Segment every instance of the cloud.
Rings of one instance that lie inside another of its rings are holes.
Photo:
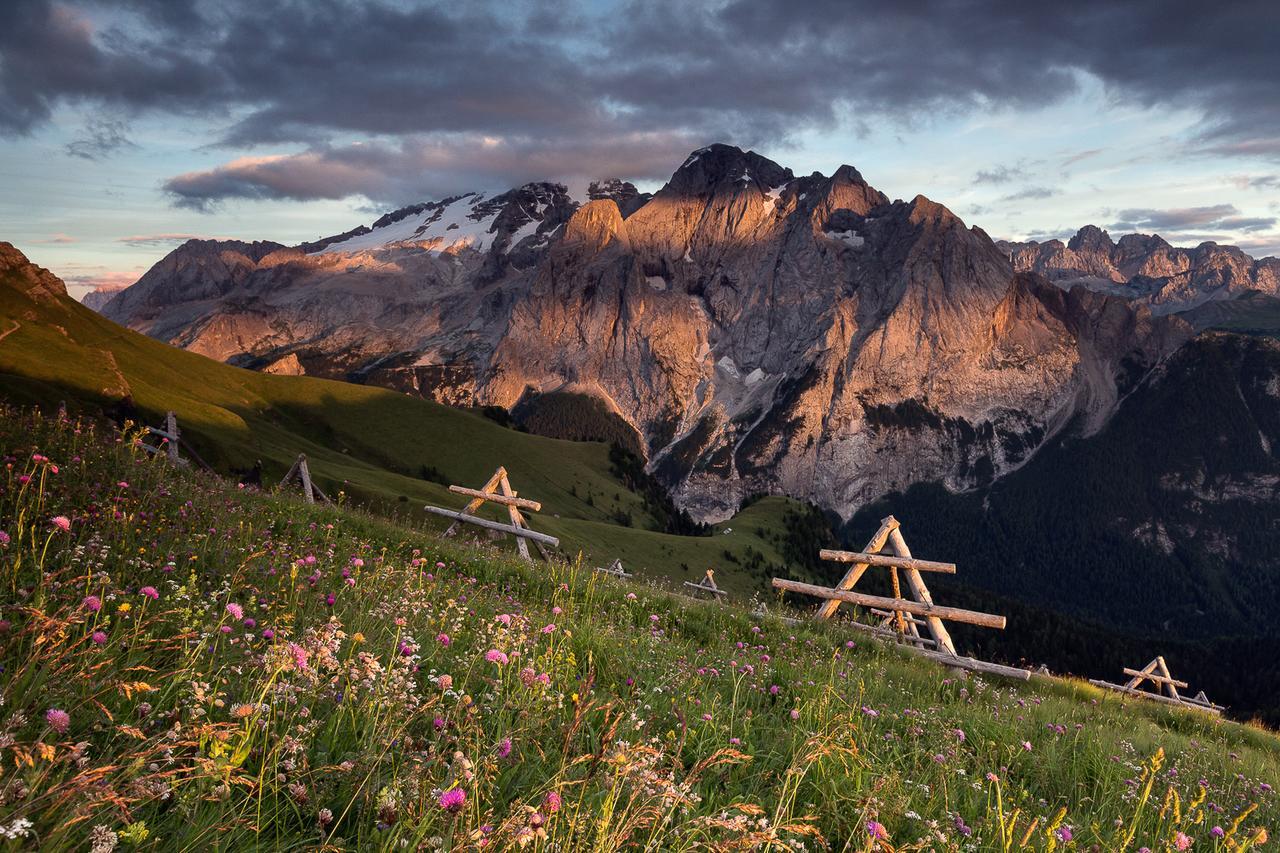
[[[35,244],[56,244],[60,245],[78,243],[77,239],[64,233],[55,233],[45,239],[32,241]]]
[[[1186,233],[1213,231],[1255,232],[1264,231],[1274,226],[1278,220],[1274,217],[1258,217],[1242,216],[1234,204],[1218,204],[1210,206],[1168,209],[1127,209],[1117,212],[1118,220],[1108,227],[1120,231],[1165,232],[1175,235]]]
[[[103,159],[124,148],[137,148],[136,144],[127,138],[128,124],[120,120],[93,118],[87,122],[81,135],[71,142],[65,145],[65,150],[68,155],[94,161]]]
[[[1083,150],[1065,158],[1061,163],[1061,167],[1065,169],[1080,162],[1097,156],[1104,153],[1105,149],[1099,148]]]
[[[141,269],[125,270],[114,270],[98,265],[66,264],[53,270],[64,282],[73,298],[83,299],[84,295],[95,290],[118,290],[131,285],[137,281],[143,273]]]
[[[1028,178],[1028,174],[1025,169],[1020,166],[1013,166],[1001,164],[986,170],[977,171],[972,181],[977,184],[1004,184]]]
[[[1005,196],[999,200],[1003,202],[1007,202],[1025,200],[1040,200],[1050,198],[1059,194],[1060,190],[1041,186],[1031,186]]]
[[[601,140],[542,140],[457,136],[443,140],[432,137],[413,137],[397,143],[358,143],[336,147],[322,146],[298,154],[242,157],[208,170],[179,175],[166,181],[164,187],[178,206],[204,211],[230,198],[314,200],[361,196],[394,204],[441,196],[462,189],[502,189],[551,176],[664,178],[698,141],[679,134],[632,133]]]
[[[1224,6],[1189,0],[1082,0],[1069,4],[993,2],[977,14],[972,4],[935,0],[890,5],[872,0],[727,0],[710,4],[665,0],[398,3],[387,0],[287,0],[283,2],[162,0],[10,0],[0,34],[0,133],[26,134],[48,123],[59,105],[72,104],[127,117],[156,113],[226,120],[217,142],[240,150],[294,150],[287,165],[228,163],[208,184],[218,197],[312,197],[319,188],[285,177],[313,160],[346,164],[352,139],[404,155],[375,158],[333,178],[334,185],[378,186],[385,197],[442,180],[418,178],[404,169],[416,150],[444,149],[465,165],[473,160],[456,140],[491,138],[537,157],[545,175],[567,174],[584,154],[618,172],[624,159],[610,151],[618,142],[646,134],[701,143],[727,138],[746,146],[781,145],[835,125],[919,127],[933,116],[1008,109],[1035,110],[1079,92],[1083,74],[1103,81],[1109,97],[1126,104],[1197,110],[1203,117],[1188,151],[1280,159],[1280,64],[1275,61],[1272,0],[1245,0]],[[462,189],[481,172],[493,183],[522,170],[502,162],[491,172],[473,165],[447,188]],[[108,127],[85,136],[84,154],[108,152],[116,138]],[[180,176],[177,198],[198,206],[201,197],[181,194],[191,176]],[[371,175],[379,161],[390,169],[381,180]]]
[[[195,234],[177,233],[163,233],[159,234],[134,235],[117,238],[116,242],[134,246],[159,247],[183,243],[192,239],[208,239]]]
[[[1273,174],[1265,175],[1240,175],[1231,179],[1233,185],[1240,189],[1275,190],[1280,188],[1280,175]]]

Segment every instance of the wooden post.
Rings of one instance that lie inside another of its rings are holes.
[[[879,529],[868,542],[863,551],[870,553],[878,552],[882,549],[891,532],[897,529],[899,525],[898,521],[891,515],[883,519]],[[849,590],[855,585],[868,568],[869,564],[864,562],[852,565],[835,588],[841,590]],[[816,614],[815,618],[820,620],[827,619],[835,615],[841,602],[837,600],[828,600],[821,605]]]
[[[903,599],[896,599],[850,591],[837,590],[774,577],[772,584],[775,588],[826,599],[834,599],[864,606],[903,611],[924,617],[932,625],[935,620],[947,619],[1002,630],[1006,623],[1005,617],[961,608],[950,607]],[[939,649],[955,655],[954,646],[945,646],[939,641]],[[949,643],[950,638],[943,628],[942,634]],[[935,633],[935,641],[940,640]]]
[[[169,410],[166,415],[166,430],[169,434],[168,441],[168,457],[170,462],[176,465],[179,460],[179,441],[180,435],[175,413]]]
[[[530,530],[486,519],[432,506],[425,506],[424,510],[433,514],[497,531],[506,533],[544,543],[554,547],[559,545],[559,540],[555,537]]]
[[[304,454],[300,454],[298,460],[298,470],[302,485],[304,496],[307,503],[314,504],[315,500],[310,473],[307,460]]]
[[[948,652],[953,655],[957,654],[954,644],[941,619],[936,616],[925,613],[929,632],[936,642],[938,650]],[[904,573],[908,584],[916,601],[932,607],[934,602],[918,570],[914,568],[904,568]],[[911,559],[911,553],[902,536],[898,525],[896,523],[888,535],[888,541],[897,556]],[[1004,628],[1004,618],[1000,617],[1000,627]]]
[[[502,478],[506,476],[505,468],[500,466],[479,491],[486,493],[492,492],[498,485]],[[462,514],[471,515],[485,502],[486,498],[475,497],[462,509]],[[456,521],[446,529],[442,535],[450,536],[455,533],[459,522]]]
[[[522,515],[514,503],[507,503],[508,514],[512,525],[516,527],[525,527]],[[516,495],[505,473],[500,479],[500,486],[503,496],[512,500],[516,499]],[[522,558],[527,562],[533,562],[525,539],[517,537],[517,548]]]

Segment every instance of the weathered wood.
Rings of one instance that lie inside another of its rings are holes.
[[[718,588],[714,588],[702,585],[701,583],[695,583],[684,580],[683,585],[701,591],[711,593],[720,596],[727,595],[726,591]]]
[[[533,511],[540,511],[541,506],[539,502],[522,498],[478,490],[454,485],[450,485],[448,490],[454,493],[500,504],[512,506]]]
[[[863,552],[876,552],[882,549],[891,532],[897,529],[899,522],[891,515],[883,519],[880,527],[864,548]],[[852,565],[835,588],[841,590],[849,590],[856,584],[868,567],[865,562]],[[814,619],[824,620],[834,616],[840,605],[840,601],[832,599],[824,602],[819,608]]]
[[[1174,680],[1164,659],[1162,656],[1156,656],[1157,668],[1160,674],[1164,677],[1162,681],[1164,688],[1170,697],[1176,699],[1180,699],[1177,689],[1178,686],[1187,687],[1185,683],[1180,684]]]
[[[872,566],[910,569],[939,573],[956,574],[956,564],[903,557],[893,554],[843,551],[837,550],[823,549],[818,552],[821,559],[835,562],[862,563]]]
[[[882,626],[874,626],[854,621],[840,623],[846,627],[850,627],[863,632],[873,634],[888,640],[898,639],[916,645],[936,647],[936,642],[929,638],[914,636],[908,632],[900,634],[896,631]]]
[[[607,568],[601,567],[595,567],[593,571],[623,578],[629,578],[633,575],[625,571],[621,559],[615,559]]]
[[[1207,706],[1181,699],[1177,699],[1167,696],[1096,679],[1089,679],[1090,684],[1125,694],[1152,700],[1177,707],[1188,708],[1214,714],[1221,714],[1221,706]]]
[[[1140,676],[1139,683],[1142,680],[1148,680],[1162,684],[1171,683],[1176,687],[1185,689],[1189,688],[1189,684],[1185,682],[1170,678],[1154,673],[1149,673],[1127,667],[1122,669],[1124,674],[1132,676]]]
[[[954,643],[938,615],[930,615],[927,611],[923,614],[927,618],[929,631],[940,651],[948,652],[953,655],[957,654]],[[931,608],[934,606],[931,595],[918,570],[906,567],[904,573],[908,584],[917,603]],[[902,536],[899,527],[895,526],[889,533],[888,542],[897,556],[910,559],[911,553]],[[994,623],[986,623],[986,627],[997,627],[1001,629],[1005,627],[1005,617],[995,617],[998,621],[998,625]],[[898,607],[906,612],[917,612],[910,609]],[[980,622],[972,624],[985,624]]]
[[[162,429],[155,427],[147,426],[145,429],[147,433],[154,436],[172,441],[172,437],[170,433]]]
[[[479,490],[484,493],[492,493],[506,473],[505,468],[500,466],[485,484]],[[486,498],[473,498],[464,508],[462,512],[467,515],[471,515],[485,502]],[[458,523],[454,522],[444,531],[443,536],[452,536],[457,529]]]
[[[999,629],[1004,629],[1006,622],[1005,617],[966,609],[942,606],[924,602],[890,598],[843,590],[838,590],[775,577],[772,582],[773,587],[787,591],[869,607],[877,607],[925,616],[930,622],[930,627],[935,630],[934,621],[945,619]],[[935,635],[934,640],[939,640],[940,648],[945,644]]]
[[[309,468],[306,458],[304,454],[300,454],[298,458],[298,472],[306,502],[310,504],[314,504],[315,500]]]
[[[166,429],[168,433],[168,455],[170,462],[177,464],[179,460],[179,452],[180,434],[175,413],[169,410],[166,415]]]
[[[1031,674],[1029,670],[978,660],[971,657],[965,657],[939,651],[909,647],[905,647],[916,653],[948,666],[1026,681],[1030,679]]]
[[[555,537],[523,528],[470,515],[455,511],[429,505],[425,505],[424,510],[433,514],[452,519],[456,521],[474,525],[543,543],[555,547],[559,547],[559,540]]]
[[[873,615],[886,619],[895,618],[895,611],[891,611],[878,608],[871,608],[870,611]],[[904,622],[909,625],[927,625],[926,621],[908,613],[904,618]]]
[[[528,525],[514,503],[507,503],[507,509],[512,526],[528,529]],[[501,497],[511,501],[518,500],[505,474],[500,479],[499,485],[502,493]],[[523,538],[517,538],[517,547],[521,557],[527,562],[532,562],[527,543]],[[489,496],[485,500],[493,500]]]

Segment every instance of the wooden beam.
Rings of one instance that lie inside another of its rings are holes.
[[[176,465],[179,460],[179,452],[180,434],[176,416],[173,411],[168,411],[166,415],[166,429],[168,433],[169,442],[168,447],[168,456],[170,461]]]
[[[929,638],[914,636],[909,633],[900,634],[896,631],[884,627],[868,625],[854,621],[840,623],[845,627],[850,627],[863,632],[873,634],[888,640],[898,639],[916,645],[936,647],[936,642]]]
[[[314,504],[315,500],[308,464],[304,454],[300,454],[298,458],[298,471],[302,484],[303,491],[306,502],[310,504]]]
[[[891,532],[897,529],[899,522],[891,515],[883,519],[880,527],[864,548],[864,552],[876,552],[882,549]],[[849,590],[856,584],[868,567],[866,563],[852,565],[835,588],[842,590]],[[834,616],[842,602],[835,600],[828,600],[821,605],[815,615],[815,619],[824,620]]]
[[[498,485],[502,477],[506,475],[505,468],[499,466],[495,472],[481,488],[480,492],[491,493]],[[474,513],[484,502],[486,498],[473,498],[464,508],[462,512],[469,515]],[[456,522],[444,530],[444,536],[451,536],[458,526]]]
[[[1031,674],[1029,670],[978,660],[974,658],[955,655],[946,652],[908,647],[914,652],[950,667],[954,667],[979,672],[997,675],[1024,681],[1029,681]]]
[[[450,510],[428,505],[423,510],[433,514],[452,519],[458,522],[466,523],[544,543],[553,547],[559,547],[559,540],[555,537],[529,530]]]
[[[939,617],[925,614],[929,623],[928,629],[933,639],[937,641],[938,649],[956,655],[957,651],[949,633]],[[918,603],[932,607],[933,603],[931,595],[919,572],[911,568],[905,568],[904,573],[913,595]],[[902,536],[899,528],[895,527],[890,533],[888,543],[899,557],[911,558],[911,553]],[[1004,628],[1004,617],[999,617],[999,625],[994,627]]]
[[[935,605],[930,603],[891,598],[828,588],[780,578],[774,578],[772,584],[774,588],[809,595],[820,598],[861,605],[867,607],[878,607],[923,616],[930,620],[932,629],[932,621],[945,619],[999,629],[1004,629],[1006,622],[1006,617],[958,608]]]
[[[508,502],[507,509],[512,526],[528,530],[528,526],[516,505]],[[518,500],[509,482],[508,477],[504,474],[500,479],[499,485],[503,497],[509,500]],[[521,557],[527,562],[532,562],[527,543],[520,537],[517,541],[517,547]]]
[[[449,491],[454,493],[496,503],[520,508],[536,512],[541,510],[541,504],[535,501],[503,494],[496,494],[450,484]]]
[[[824,549],[819,552],[820,559],[837,562],[863,563],[869,566],[877,566],[910,569],[940,573],[956,574],[956,564],[917,559],[882,553],[853,552]]]
[[[1089,683],[1095,686],[1102,687],[1114,691],[1178,707],[1204,711],[1208,713],[1220,714],[1222,709],[1218,706],[1207,706],[1146,691],[1095,679],[1089,679]]]
[[[1153,673],[1149,673],[1127,667],[1122,670],[1124,674],[1132,676],[1140,676],[1139,681],[1144,680],[1149,680],[1161,684],[1170,683],[1179,688],[1187,689],[1189,687],[1188,683],[1174,679],[1166,678],[1165,676]]]

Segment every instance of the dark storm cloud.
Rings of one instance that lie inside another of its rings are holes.
[[[1245,217],[1233,204],[1219,204],[1209,206],[1172,209],[1127,209],[1117,212],[1118,220],[1108,227],[1118,231],[1165,232],[1175,234],[1214,231],[1258,232],[1267,230],[1275,226],[1277,219],[1273,217]]]
[[[390,171],[375,176],[372,158],[354,166],[334,184],[362,194],[403,195],[414,148],[451,151],[463,170],[479,169],[493,184],[517,169],[486,170],[458,138],[497,137],[514,150],[534,153],[556,175],[575,169],[585,149],[604,172],[659,178],[671,164],[633,167],[615,143],[646,133],[701,143],[725,137],[743,145],[784,144],[798,133],[842,123],[920,127],[930,114],[994,108],[1035,109],[1078,91],[1078,72],[1098,75],[1113,96],[1133,103],[1197,109],[1205,120],[1187,150],[1280,158],[1280,63],[1275,62],[1276,19],[1272,0],[1231,3],[1087,0],[1071,4],[921,0],[896,4],[858,0],[742,0],[720,4],[636,0],[602,10],[568,3],[402,5],[318,0],[266,4],[244,0],[213,2],[11,0],[0,35],[0,131],[26,133],[46,122],[60,103],[90,104],[127,116],[152,110],[227,119],[220,143],[238,148],[298,143],[309,148],[292,167],[249,170],[230,163],[198,182],[184,175],[173,190],[189,203],[228,197],[330,197],[336,190],[304,186],[307,164],[352,159],[342,153],[351,138],[378,139]]]

